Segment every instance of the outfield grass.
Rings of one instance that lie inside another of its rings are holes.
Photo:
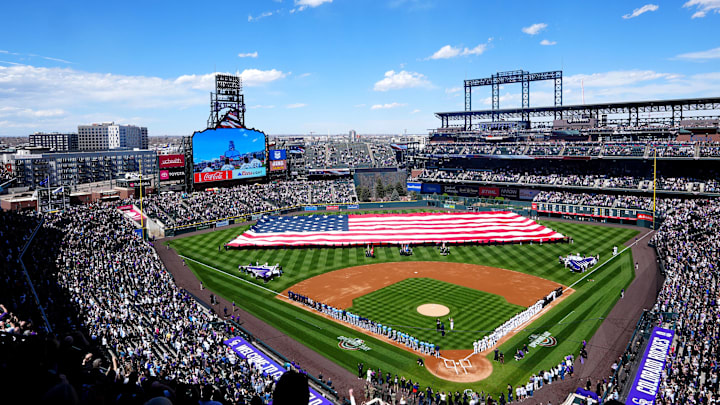
[[[256,261],[281,264],[286,272],[282,277],[261,285],[276,291],[281,291],[305,279],[333,270],[372,263],[408,261],[442,261],[478,264],[509,269],[539,276],[568,286],[583,276],[568,271],[557,263],[557,256],[580,252],[585,255],[600,255],[601,263],[610,258],[613,245],[620,246],[638,233],[634,230],[585,224],[539,221],[544,225],[574,238],[575,244],[536,244],[489,246],[453,246],[451,255],[442,257],[434,247],[414,247],[414,256],[400,256],[395,247],[375,247],[376,259],[367,259],[363,248],[257,249],[218,251],[218,247],[243,232],[245,228],[232,228],[174,240],[170,244],[182,255],[213,267],[215,269],[187,260],[188,267],[209,288],[292,337],[354,373],[360,360],[370,367],[391,371],[436,388],[453,390],[471,388],[497,394],[509,383],[515,385],[526,380],[532,373],[555,364],[565,355],[577,352],[583,339],[588,341],[618,298],[620,289],[627,287],[634,277],[632,256],[628,250],[575,287],[576,292],[532,325],[532,330],[523,331],[501,346],[500,350],[509,354],[528,340],[530,334],[548,331],[559,341],[556,348],[536,348],[521,362],[507,361],[505,365],[497,365],[489,378],[478,383],[468,384],[453,383],[438,379],[416,365],[417,355],[392,346],[274,298],[274,294],[245,283],[239,277],[254,283],[254,278],[238,273],[237,265]],[[337,336],[364,338],[372,350],[368,352],[344,351],[337,347]]]
[[[473,348],[468,344],[481,335],[487,334],[525,308],[521,306],[508,303],[505,297],[441,281],[427,278],[410,278],[357,298],[353,300],[353,305],[349,310],[354,313],[366,317],[382,324],[412,335],[417,339],[440,346],[441,350],[466,349]],[[423,315],[417,312],[417,306],[428,303],[442,304],[449,308],[450,313],[442,317],[446,332],[445,337],[436,331],[436,318]],[[451,332],[448,318],[454,318],[455,330]],[[483,316],[478,316],[478,309],[483,310]]]

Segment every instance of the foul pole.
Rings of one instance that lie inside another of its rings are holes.
[[[656,200],[656,183],[657,161],[657,149],[655,145],[654,152],[654,158],[653,163],[654,167],[653,182],[653,203],[652,207],[653,225],[653,229],[655,229],[655,222]]]

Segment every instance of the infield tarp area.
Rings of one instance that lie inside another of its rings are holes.
[[[345,215],[275,216],[267,216],[259,219],[256,225],[227,244],[229,247],[316,246],[349,246],[379,244],[470,243],[515,242],[546,242],[564,239],[563,235],[532,220],[511,212],[501,211],[496,212],[432,213]]]

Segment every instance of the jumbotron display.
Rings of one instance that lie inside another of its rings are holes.
[[[195,183],[202,183],[262,177],[266,175],[266,135],[262,132],[253,129],[239,128],[216,128],[194,133],[192,138],[193,152],[193,170]]]

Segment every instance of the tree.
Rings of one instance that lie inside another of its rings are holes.
[[[395,190],[395,188],[392,184],[388,184],[385,188],[385,195],[390,197]]]
[[[402,183],[403,182],[398,182],[395,186],[395,188],[400,196],[404,196],[407,195],[406,189],[405,188]]]
[[[391,201],[398,201],[400,198],[398,191],[395,189],[393,189],[391,195]]]
[[[375,196],[377,199],[381,199],[385,197],[385,188],[383,184],[382,179],[378,176],[376,183],[375,192]]]
[[[413,200],[418,200],[419,198],[419,196],[417,192],[415,191],[411,191],[410,194],[410,199]]]
[[[358,199],[360,201],[366,202],[369,201],[371,197],[371,193],[369,189],[368,188],[363,186],[360,186],[356,188]]]

